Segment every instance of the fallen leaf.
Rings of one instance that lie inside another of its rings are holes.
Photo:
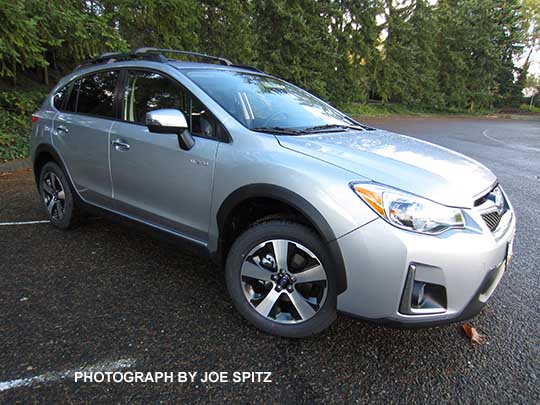
[[[478,332],[476,328],[472,327],[467,323],[464,323],[462,327],[465,333],[470,340],[471,344],[484,344],[485,342],[485,337],[479,333]]]

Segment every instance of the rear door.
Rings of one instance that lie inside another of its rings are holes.
[[[76,80],[71,86],[68,99],[55,119],[52,139],[55,146],[64,160],[75,186],[83,199],[89,202],[109,208],[112,206],[112,186],[109,167],[109,132],[116,116],[115,105],[116,87],[119,75],[119,70],[110,70],[92,73]]]
[[[178,82],[159,72],[133,69],[124,71],[125,76],[122,94],[122,119],[112,127],[110,149],[114,199],[118,210],[138,219],[180,234],[203,244],[207,239],[215,159],[219,143],[218,132],[223,129],[210,112],[195,98],[190,95]],[[195,138],[195,144],[191,150],[181,150],[176,134],[166,134],[150,133],[145,123],[145,118],[148,111],[168,108],[178,109],[184,113],[190,126],[189,130]]]

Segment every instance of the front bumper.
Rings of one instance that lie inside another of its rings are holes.
[[[473,317],[479,312],[496,287],[506,269],[511,246],[515,232],[515,215],[509,210],[510,215],[503,228],[492,234],[487,228],[456,230],[451,230],[437,236],[426,235],[400,230],[379,218],[337,240],[345,262],[348,289],[338,296],[338,310],[354,316],[391,325],[406,326],[431,326],[459,321]],[[411,271],[413,279],[444,292],[441,308],[412,310],[405,305],[411,294]]]

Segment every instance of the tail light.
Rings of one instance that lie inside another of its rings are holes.
[[[31,117],[31,121],[34,123],[38,121],[39,119],[40,118],[36,115],[34,113]]]

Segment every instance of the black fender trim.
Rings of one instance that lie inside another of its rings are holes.
[[[334,264],[338,295],[347,289],[347,278],[342,254],[331,227],[323,216],[311,203],[301,196],[285,188],[271,184],[259,183],[249,185],[244,186],[231,193],[222,203],[217,213],[217,222],[218,230],[217,234],[221,235],[228,217],[240,203],[251,198],[271,198],[289,205],[301,213],[311,222],[318,232],[323,237],[323,241],[327,246]],[[220,244],[215,235],[209,243],[211,257],[219,257],[219,248]]]
[[[74,195],[77,200],[82,208],[86,209],[90,205],[84,201],[76,188],[70,173],[65,165],[64,161],[54,147],[50,144],[42,143],[37,146],[32,156],[32,163],[34,175],[36,186],[39,193],[39,174],[37,170],[37,164],[39,160],[40,155],[44,154],[48,154],[53,157],[54,162],[58,164],[64,172],[69,183],[71,187],[74,191]]]
[[[40,155],[45,153],[51,155],[56,163],[60,165],[63,170],[66,171],[66,168],[63,161],[56,150],[52,145],[43,143],[38,145],[34,153],[33,152],[32,163],[33,171],[36,182],[36,186],[40,187],[39,186],[39,174],[37,170],[37,164],[39,160]],[[66,173],[69,181],[71,181],[67,172]]]

